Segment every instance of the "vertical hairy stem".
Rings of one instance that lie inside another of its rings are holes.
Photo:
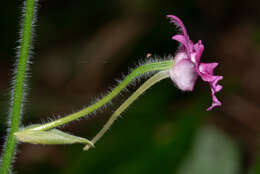
[[[21,40],[20,44],[16,70],[15,75],[16,73],[12,94],[11,99],[12,99],[11,103],[9,123],[9,128],[8,135],[6,140],[4,149],[1,156],[2,156],[0,170],[0,174],[6,174],[11,173],[11,165],[13,157],[15,153],[16,145],[16,139],[13,132],[17,132],[19,128],[23,102],[24,96],[24,89],[25,85],[26,71],[28,68],[29,51],[30,51],[32,36],[31,37],[32,31],[33,23],[35,12],[35,0],[26,0],[24,10],[25,12],[22,27]]]

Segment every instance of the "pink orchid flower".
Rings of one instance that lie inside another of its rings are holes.
[[[174,65],[170,71],[170,76],[173,81],[177,86],[180,89],[184,91],[192,91],[194,87],[196,81],[199,75],[202,79],[202,80],[209,83],[211,90],[212,100],[212,104],[207,110],[207,111],[211,110],[215,107],[221,105],[221,102],[217,99],[216,94],[218,92],[222,89],[222,86],[218,84],[218,81],[223,79],[223,76],[213,75],[213,72],[218,63],[201,63],[200,58],[203,52],[204,47],[200,39],[195,45],[191,40],[190,40],[185,27],[181,20],[178,17],[171,15],[166,16],[171,19],[171,22],[178,26],[182,32],[182,34],[177,34],[172,37],[172,39],[178,41],[181,45],[176,53],[174,61]]]

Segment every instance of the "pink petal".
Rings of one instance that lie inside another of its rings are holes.
[[[177,41],[181,43],[185,47],[188,57],[191,58],[191,55],[190,55],[192,51],[193,45],[192,41],[190,41],[190,40],[185,27],[181,20],[177,17],[173,15],[168,15],[167,17],[171,19],[171,22],[175,24],[176,26],[180,27],[181,31],[182,31],[183,35],[182,34],[178,34],[173,36],[172,39]]]
[[[218,92],[222,89],[222,86],[218,84],[218,81],[223,79],[223,76],[214,76],[216,77],[214,81],[209,84],[211,84],[211,88],[213,88],[216,94]]]
[[[222,89],[222,85],[216,85],[215,90],[217,92],[218,92]]]
[[[199,67],[199,71],[202,73],[212,75],[214,70],[218,64],[219,63],[213,62],[215,63],[200,63]]]
[[[212,101],[212,105],[206,110],[208,111],[212,110],[214,107],[222,105],[221,104],[221,102],[217,99],[216,94],[218,92],[222,89],[222,86],[218,84],[217,84],[219,80],[222,80],[223,78],[223,76],[214,76],[216,77],[214,81],[212,82],[210,82],[211,89]]]
[[[214,77],[213,72],[215,68],[218,64],[219,63],[200,63],[198,68],[196,69],[198,73],[203,80],[204,81],[212,83],[213,82],[221,76],[215,76]]]
[[[200,58],[204,50],[204,46],[201,41],[200,39],[196,44],[193,45],[194,50],[196,54],[195,56],[195,60],[194,60],[197,66],[199,64]]]
[[[206,74],[201,73],[199,74],[203,81],[211,83],[212,82],[217,78],[217,76]]]
[[[183,35],[179,34],[175,35],[172,37],[172,39],[177,41],[184,45],[186,48],[187,49],[189,49],[188,41],[190,40],[186,40],[188,39]]]
[[[210,84],[211,89],[212,101],[212,105],[206,110],[208,111],[213,109],[214,107],[222,105],[221,104],[221,102],[217,99],[216,94],[218,92],[222,89],[222,86],[218,84],[218,81],[223,79],[223,76],[217,76],[213,75],[213,72],[216,67],[219,64],[215,62],[213,63],[200,63],[198,68],[197,71],[202,79]]]
[[[184,91],[192,91],[193,89],[198,76],[194,68],[194,64],[188,59],[184,59],[179,62],[174,64],[173,68],[169,71],[170,75],[171,78],[178,88]]]
[[[176,26],[180,27],[182,32],[183,32],[184,36],[185,38],[186,36],[186,40],[189,40],[189,38],[185,27],[182,21],[177,17],[173,15],[168,15],[166,16],[172,20],[170,21],[176,25]]]
[[[212,100],[213,100],[212,104],[208,109],[207,107],[207,111],[209,111],[213,109],[215,107],[223,105],[222,104],[213,93],[212,95]]]

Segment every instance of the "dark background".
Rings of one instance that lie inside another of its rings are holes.
[[[210,112],[206,112],[206,108],[211,104],[209,85],[198,79],[194,92],[186,93],[177,89],[170,80],[165,80],[156,85],[134,103],[113,126],[107,134],[96,144],[96,148],[86,152],[82,152],[82,145],[50,146],[20,144],[14,166],[15,173],[81,174],[90,173],[137,174],[141,173],[212,174],[226,174],[258,173],[256,168],[260,168],[259,147],[260,111],[260,78],[260,25],[259,21],[260,1],[218,0],[214,1],[200,0],[180,1],[170,0],[101,0],[97,1],[81,0],[74,1],[64,0],[41,0],[39,4],[38,21],[36,25],[33,55],[23,118],[23,125],[45,122],[54,117],[61,116],[78,110],[92,102],[95,98],[101,96],[116,84],[115,79],[119,79],[132,68],[149,53],[163,57],[174,53],[179,45],[170,39],[177,31],[165,16],[171,13],[181,18],[186,26],[191,39],[196,42],[200,38],[206,47],[202,57],[203,62],[219,61],[219,66],[214,73],[224,76],[224,80],[220,82],[223,86],[223,90],[217,95],[223,103],[222,107],[217,108]],[[3,144],[6,133],[6,127],[12,71],[15,58],[21,14],[22,1],[1,1],[0,10],[0,144]],[[113,105],[85,119],[71,123],[62,129],[83,137],[92,138],[122,101],[128,97],[139,85],[113,100]]]

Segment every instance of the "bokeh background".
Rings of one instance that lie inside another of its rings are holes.
[[[260,76],[260,1],[224,0],[209,1],[205,0],[194,0],[186,1],[178,0],[101,0],[97,1],[81,0],[40,0],[38,19],[35,34],[34,54],[30,68],[30,78],[28,84],[27,97],[23,119],[23,125],[45,122],[51,117],[63,116],[86,106],[98,97],[107,92],[109,88],[116,84],[115,79],[120,79],[123,74],[127,74],[130,67],[134,68],[139,60],[145,60],[148,53],[162,57],[175,53],[178,46],[177,42],[171,40],[171,36],[177,32],[176,28],[166,18],[167,13],[179,16],[187,27],[190,36],[193,41],[202,40],[205,46],[202,61],[207,62],[218,61],[219,65],[215,73],[224,76],[224,80],[220,82],[225,88],[217,95],[223,103],[222,107],[217,108],[210,112],[206,112],[206,108],[211,104],[210,88],[202,80],[198,80],[195,90],[191,93],[182,92],[176,88],[170,80],[165,80],[154,86],[134,103],[121,117],[104,137],[96,144],[96,148],[86,152],[82,152],[82,145],[50,146],[20,144],[14,167],[15,173],[80,174],[90,173],[95,174],[105,173],[118,174],[164,173],[179,174],[229,174],[260,173],[259,143],[260,119]],[[6,134],[10,87],[13,66],[15,58],[21,14],[22,0],[17,1],[1,1],[0,10],[0,140],[1,147]],[[89,138],[93,137],[119,105],[125,99],[139,86],[137,85],[113,100],[113,105],[85,119],[71,123],[62,129],[77,135]]]

